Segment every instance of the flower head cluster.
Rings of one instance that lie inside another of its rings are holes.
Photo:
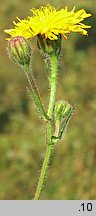
[[[76,12],[75,11],[75,6],[70,13],[66,7],[60,10],[55,9],[55,7],[51,6],[48,3],[45,7],[43,6],[39,9],[34,9],[36,8],[31,9],[32,15],[33,16],[28,16],[27,19],[21,20],[17,17],[18,21],[17,24],[14,20],[13,23],[15,26],[14,28],[7,30],[5,30],[5,33],[8,33],[11,37],[22,36],[26,38],[30,39],[39,34],[43,35],[44,37],[49,39],[52,40],[57,40],[59,34],[63,35],[66,39],[66,34],[70,33],[71,32],[78,32],[84,35],[87,35],[87,31],[86,29],[92,27],[82,23],[82,21],[86,18],[91,16],[91,14],[87,14],[85,10],[83,9],[81,9]],[[10,39],[11,38],[7,39],[10,40]]]

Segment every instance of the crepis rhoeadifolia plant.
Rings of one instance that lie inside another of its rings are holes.
[[[87,31],[86,29],[92,27],[82,23],[84,19],[91,16],[91,14],[87,14],[84,9],[78,10],[80,11],[75,12],[75,7],[70,11],[68,11],[67,7],[58,10],[54,7],[48,4],[38,9],[33,8],[31,9],[32,15],[27,17],[27,19],[20,20],[17,16],[18,22],[13,21],[14,27],[15,28],[6,30],[4,31],[11,36],[7,39],[8,41],[8,51],[10,59],[15,63],[22,68],[26,76],[29,86],[28,91],[30,95],[31,95],[37,109],[39,117],[44,123],[46,127],[46,151],[45,156],[35,194],[34,200],[38,200],[40,196],[42,188],[47,171],[50,159],[56,142],[61,140],[64,134],[71,117],[74,111],[75,107],[69,104],[69,102],[62,100],[56,100],[57,77],[58,63],[59,58],[61,49],[62,38],[67,39],[67,35],[71,32],[75,32],[79,33],[83,35],[87,35]],[[35,36],[37,36],[37,45],[39,49],[41,55],[44,61],[45,65],[46,72],[48,79],[50,87],[50,94],[49,101],[48,110],[46,111],[43,105],[37,85],[33,75],[32,68],[31,59],[32,55],[31,46],[31,39]]]

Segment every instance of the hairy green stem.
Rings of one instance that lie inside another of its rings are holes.
[[[31,91],[29,91],[32,96],[36,106],[39,114],[42,120],[43,118],[44,120],[47,119],[48,121],[48,117],[44,109],[43,104],[41,100],[41,98],[37,87],[36,82],[33,76],[32,71],[30,67],[31,66],[25,65],[24,68],[23,68],[29,84],[30,88]]]
[[[51,70],[51,79],[50,83],[51,87],[50,96],[49,106],[47,116],[48,114],[49,118],[52,118],[53,111],[55,102],[56,86],[57,78],[57,66],[58,58],[56,54],[55,53],[50,55]]]
[[[38,184],[34,199],[34,200],[38,200],[41,192],[42,190],[42,188],[46,174],[48,166],[50,159],[50,158],[52,151],[53,147],[52,143],[50,143],[47,145],[46,154],[45,152],[45,157],[42,167],[41,173]]]
[[[47,121],[46,130],[47,128],[47,147],[44,160],[41,171],[39,180],[37,188],[35,195],[34,200],[38,200],[42,190],[43,182],[44,184],[44,179],[45,179],[48,167],[52,152],[52,150],[54,146],[54,142],[52,140],[52,128],[51,121]],[[54,53],[50,55],[51,70],[50,85],[51,88],[50,93],[50,97],[48,110],[47,114],[49,118],[50,119],[51,119],[53,115],[53,111],[55,102],[56,86],[56,79],[57,69],[57,65],[58,59],[56,54]]]

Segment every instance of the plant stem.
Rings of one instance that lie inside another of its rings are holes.
[[[41,171],[39,180],[37,188],[35,195],[34,200],[38,200],[41,192],[42,191],[42,187],[44,182],[44,178],[45,179],[48,167],[52,152],[54,145],[54,143],[51,138],[52,138],[52,128],[51,121],[47,121],[46,130],[47,128],[47,146],[44,160]],[[50,87],[51,85],[50,96],[49,105],[47,114],[49,118],[50,119],[51,119],[53,115],[53,111],[55,102],[56,86],[56,79],[57,69],[57,65],[58,59],[56,54],[54,53],[52,54],[51,54],[49,58],[50,58],[51,68],[51,74]]]
[[[53,111],[55,102],[56,86],[56,83],[57,79],[56,81],[57,77],[57,65],[58,59],[56,54],[55,53],[50,55],[51,70],[51,79],[50,83],[51,87],[50,96],[49,106],[47,116],[48,114],[49,118],[52,118]]]
[[[42,120],[43,118],[44,120],[47,119],[48,121],[48,117],[44,109],[43,104],[41,100],[41,98],[37,87],[36,82],[33,76],[32,71],[30,67],[31,66],[25,65],[23,69],[24,69],[25,74],[29,84],[30,88],[31,91],[29,91],[32,96],[34,101],[39,114]]]
[[[49,162],[53,147],[52,143],[51,143],[47,145],[47,147],[44,160],[42,167],[42,168],[39,180],[37,188],[35,195],[34,200],[38,200],[41,192],[44,181],[48,167]]]

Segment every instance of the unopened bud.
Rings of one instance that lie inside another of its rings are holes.
[[[58,100],[55,105],[55,118],[56,122],[60,123],[63,117],[64,119],[70,111],[72,107],[68,102],[60,100]]]
[[[53,141],[57,142],[56,141],[61,139],[68,125],[70,119],[74,111],[75,107],[74,105],[73,107],[66,101],[58,100],[55,105],[54,113],[55,115],[55,129],[53,137],[52,136]]]
[[[31,48],[28,42],[25,38],[21,36],[16,36],[18,37],[14,37],[9,41],[8,46],[8,53],[11,60],[17,64],[22,67],[25,65],[29,65],[30,64],[31,56]]]

